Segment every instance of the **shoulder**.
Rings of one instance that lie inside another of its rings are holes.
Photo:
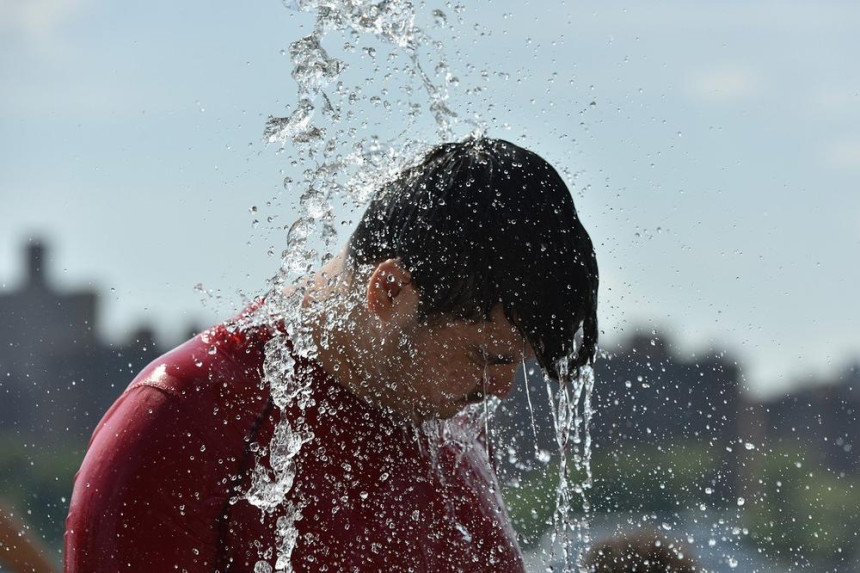
[[[231,323],[227,323],[214,326],[158,358],[142,370],[129,386],[129,390],[138,387],[148,387],[155,388],[175,397],[186,397],[205,390],[225,385],[234,385],[242,379],[261,378],[264,355],[264,344],[272,337],[266,327],[241,328]]]
[[[69,563],[81,563],[84,571],[97,562],[112,568],[110,559],[132,555],[147,559],[146,554],[166,545],[215,549],[217,545],[217,525],[247,452],[246,438],[269,405],[268,393],[259,386],[263,340],[258,333],[218,325],[155,360],[139,374],[99,422],[75,481],[67,523],[66,548]],[[172,555],[181,562],[197,561],[198,557]]]
[[[243,446],[244,432],[261,414],[268,404],[268,392],[261,386],[263,347],[267,335],[258,331],[234,328],[229,325],[217,325],[158,358],[144,368],[106,413],[94,431],[82,472],[89,462],[102,460],[120,451],[126,456],[135,450],[165,449],[173,451],[195,442],[213,442],[222,447]]]

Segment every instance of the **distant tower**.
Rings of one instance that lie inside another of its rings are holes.
[[[99,339],[97,328],[99,294],[93,288],[67,289],[53,284],[47,255],[51,247],[39,237],[32,237],[22,245],[22,284],[14,290],[0,289],[0,435],[38,436],[42,444],[66,447],[70,444],[83,445],[102,413],[115,399],[133,373],[161,353],[151,330],[140,328],[136,334],[137,340],[127,344],[108,344]]]
[[[27,288],[38,288],[42,289],[46,288],[46,280],[44,272],[45,247],[40,239],[32,239],[27,246],[28,256],[28,265]]]

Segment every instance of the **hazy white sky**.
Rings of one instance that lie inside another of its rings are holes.
[[[461,82],[451,88],[451,106],[462,116],[480,115],[490,134],[529,146],[569,173],[579,212],[597,244],[602,274],[601,325],[607,343],[643,324],[672,331],[683,352],[724,347],[739,356],[754,390],[776,390],[808,374],[834,372],[860,353],[860,304],[855,294],[860,277],[860,68],[856,64],[860,5],[850,2],[665,2],[659,3],[463,1],[459,22],[452,6],[430,3],[418,8],[418,25],[433,29],[432,8],[442,8],[455,32],[440,32],[451,71]],[[31,235],[49,238],[54,279],[66,289],[95,285],[109,295],[100,321],[111,336],[122,336],[141,321],[148,321],[165,340],[173,343],[193,320],[201,325],[229,315],[248,296],[259,294],[276,271],[286,226],[295,218],[294,197],[282,191],[281,179],[298,171],[260,137],[267,116],[280,114],[296,98],[288,58],[280,52],[307,30],[308,17],[289,11],[280,2],[48,0],[0,0],[0,288],[13,289],[21,282],[21,247]],[[327,48],[360,74],[367,61],[345,54],[334,40]],[[375,117],[379,132],[398,128]],[[211,298],[193,290],[198,282],[214,294]],[[378,76],[370,82],[398,82]]]

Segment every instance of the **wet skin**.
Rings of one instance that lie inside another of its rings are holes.
[[[399,370],[399,376],[389,373],[389,377],[398,379],[404,406],[411,407],[413,418],[422,419],[451,417],[470,404],[480,402],[488,395],[504,398],[510,394],[516,370],[523,363],[524,341],[516,329],[506,318],[499,306],[491,314],[490,321],[468,321],[462,320],[411,324],[404,332],[402,350],[394,358],[388,357],[390,368]]]
[[[333,307],[344,319],[314,325],[316,332],[326,331],[327,344],[319,348],[319,363],[340,384],[360,397],[414,422],[454,416],[469,404],[479,402],[487,396],[507,397],[511,390],[516,370],[524,360],[534,356],[532,349],[505,316],[500,306],[493,309],[488,320],[467,320],[438,317],[428,320],[420,317],[418,310],[420,293],[411,281],[410,273],[394,258],[378,264],[365,282],[345,281],[353,289],[363,289],[360,305]],[[343,272],[338,268],[327,269],[330,277]]]

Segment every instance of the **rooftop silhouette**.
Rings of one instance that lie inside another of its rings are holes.
[[[602,443],[671,443],[677,440],[730,445],[742,439],[812,443],[823,461],[848,472],[857,470],[856,444],[860,438],[857,416],[860,407],[860,365],[848,366],[836,380],[822,381],[777,399],[756,403],[748,402],[741,386],[741,370],[731,356],[710,352],[699,356],[678,356],[668,334],[635,334],[596,364],[594,439]],[[144,365],[167,350],[158,344],[151,328],[142,324],[130,339],[121,343],[107,342],[97,330],[100,295],[94,288],[59,290],[50,279],[50,249],[40,240],[29,240],[23,248],[25,279],[20,287],[0,294],[0,376],[0,433],[20,437],[39,436],[56,443],[85,442],[98,419]],[[554,451],[551,422],[542,375],[537,371],[527,379],[533,406],[529,409],[522,372],[511,399],[504,403],[498,417],[499,438],[526,452],[535,450],[531,420],[533,411],[539,448]],[[735,465],[737,455],[726,455],[726,464]]]
[[[97,330],[99,307],[99,293],[91,288],[62,291],[51,283],[49,271],[49,249],[40,240],[30,240],[24,248],[26,276],[22,286],[14,291],[0,292],[0,319],[5,327],[0,330],[0,371],[5,377],[0,387],[0,432],[25,437],[37,435],[56,442],[85,440],[104,411],[119,394],[137,370],[163,352],[154,339],[151,329],[141,326],[131,340],[118,344],[105,341]]]

